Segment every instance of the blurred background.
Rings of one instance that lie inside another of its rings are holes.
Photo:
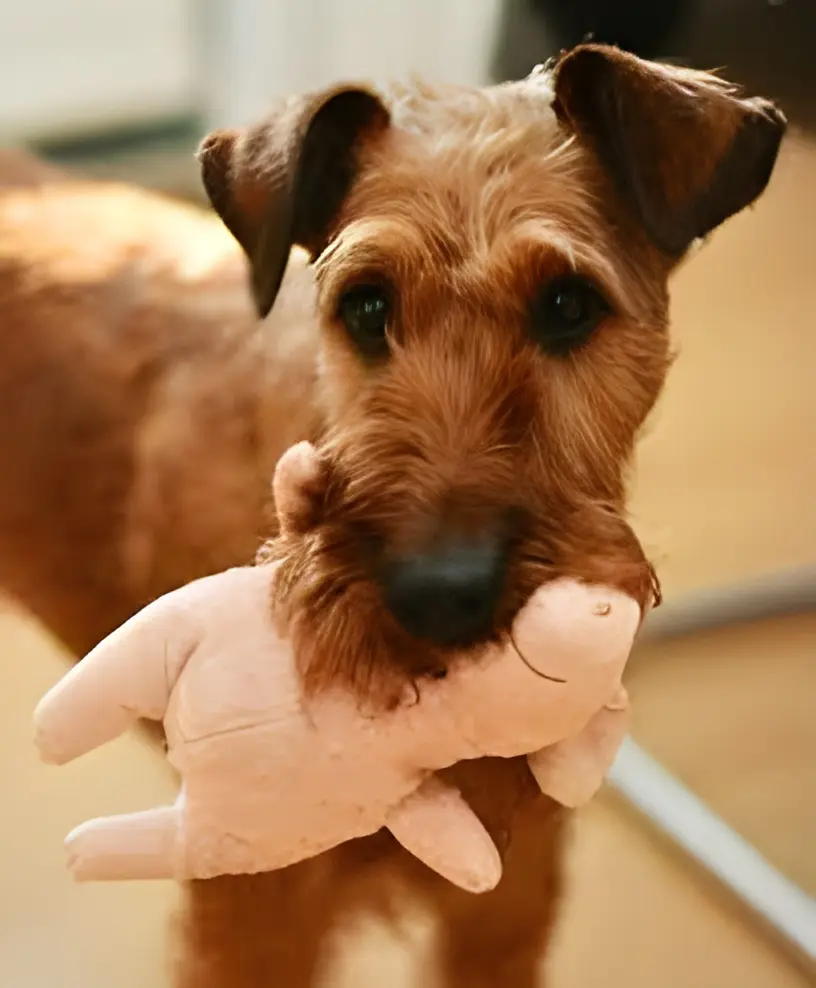
[[[0,0],[0,145],[21,145],[84,174],[134,181],[189,199],[200,199],[193,149],[205,130],[258,116],[274,96],[343,78],[382,78],[416,73],[438,80],[479,83],[520,77],[553,53],[591,34],[642,54],[717,69],[756,92],[780,100],[794,125],[769,191],[753,210],[734,219],[675,277],[672,320],[680,358],[643,444],[634,481],[634,518],[662,575],[667,601],[632,662],[630,681],[636,717],[631,745],[624,750],[606,792],[578,818],[569,854],[569,892],[551,965],[551,988],[597,985],[673,988],[782,988],[816,982],[816,527],[816,1],[804,0],[393,0]],[[37,766],[30,740],[30,711],[65,663],[59,648],[25,617],[5,609],[0,619],[0,775],[7,798],[0,861],[0,986],[34,988],[57,981],[66,988],[130,988],[167,983],[167,922],[175,892],[165,886],[76,889],[63,873],[60,840],[67,829],[105,804],[150,805],[174,788],[155,754],[135,738],[124,739],[54,776]],[[339,959],[332,985],[426,984],[420,971],[431,934],[417,915],[403,937],[367,927]]]

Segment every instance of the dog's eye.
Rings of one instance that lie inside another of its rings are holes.
[[[350,337],[365,356],[374,357],[384,356],[388,350],[387,331],[391,314],[391,299],[385,287],[374,285],[358,285],[345,292],[341,297],[338,308],[338,317],[345,327]]]
[[[596,328],[612,311],[607,301],[589,281],[576,274],[555,279],[547,285],[533,303],[531,312],[532,332],[540,346],[547,352],[556,356],[565,355],[588,340]]]

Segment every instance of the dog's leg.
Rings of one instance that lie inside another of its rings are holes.
[[[321,945],[335,912],[336,900],[332,894],[339,884],[324,873],[327,862],[320,857],[278,872],[249,876],[232,876],[190,883],[186,892],[187,901],[182,919],[181,953],[174,983],[179,988],[313,988]]]
[[[562,836],[568,813],[538,791],[524,759],[489,759],[476,762],[464,762],[450,770],[450,780],[456,784],[482,821],[502,854],[504,866],[503,877],[496,889],[482,895],[468,894],[417,865],[408,873],[411,884],[437,919],[437,964],[443,988],[538,988],[542,983],[543,961],[557,911],[561,889]],[[409,869],[411,859],[406,857],[404,868]]]
[[[505,858],[503,879],[496,889],[484,895],[474,896],[453,888],[441,889],[431,902],[438,914],[438,959],[441,985],[445,988],[540,988],[544,984],[542,968],[557,909],[560,881],[559,871],[560,845],[558,837],[563,825],[563,814],[553,811],[547,800],[541,799],[524,808],[517,817]]]

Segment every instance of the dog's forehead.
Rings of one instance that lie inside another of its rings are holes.
[[[518,240],[548,242],[574,258],[604,244],[607,230],[593,183],[596,174],[584,148],[559,126],[551,107],[552,96],[547,77],[485,88],[431,87],[420,83],[389,93],[393,125],[372,147],[362,150],[361,170],[340,219],[348,238],[373,237],[386,247],[385,230],[390,228],[407,245],[409,241],[424,241],[427,256],[444,257],[457,267],[475,257],[486,259],[497,245]]]
[[[540,82],[530,78],[522,81],[481,88],[458,86],[434,87],[420,83],[392,91],[387,96],[392,118],[390,168],[394,168],[396,157],[402,156],[406,164],[440,184],[467,186],[468,198],[472,196],[472,179],[498,180],[513,173],[557,169],[561,159],[575,156],[574,142],[559,126],[552,108],[552,93],[547,78]]]
[[[644,322],[663,305],[663,274],[646,243],[628,237],[597,159],[555,118],[548,75],[487,88],[411,86],[390,95],[394,125],[361,148],[358,174],[340,213],[331,243],[317,261],[318,280],[327,292],[367,271],[383,271],[419,299],[447,291],[459,298],[483,298],[484,286],[502,286],[491,294],[494,311],[517,306],[540,281],[571,270],[591,277],[619,309]]]
[[[416,79],[409,85],[392,84],[382,94],[389,108],[394,125],[401,130],[426,137],[437,144],[447,135],[461,137],[469,133],[474,138],[484,137],[492,132],[501,131],[508,135],[513,131],[531,129],[543,135],[548,131],[552,134],[557,127],[552,107],[554,95],[549,74],[535,73],[521,81],[482,87],[463,86],[454,84],[432,85]]]

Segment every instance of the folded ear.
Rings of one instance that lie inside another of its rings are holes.
[[[313,445],[307,441],[303,441],[286,450],[276,465],[273,481],[273,492],[281,534],[303,533],[317,523],[319,510],[319,500],[326,486],[325,467]]]
[[[735,88],[710,74],[649,62],[607,45],[582,45],[564,54],[554,66],[554,110],[561,123],[593,150],[615,187],[653,241],[664,253],[677,260],[689,246],[754,201],[766,189],[786,126],[785,116],[766,99],[742,99]]]
[[[270,312],[282,280],[291,248],[298,244],[316,256],[325,245],[333,223],[357,173],[359,149],[365,137],[388,126],[390,115],[377,94],[363,87],[343,85],[290,100],[263,122],[243,130],[213,131],[203,142],[198,153],[204,187],[215,210],[243,248],[250,261],[252,290],[261,318]]]

